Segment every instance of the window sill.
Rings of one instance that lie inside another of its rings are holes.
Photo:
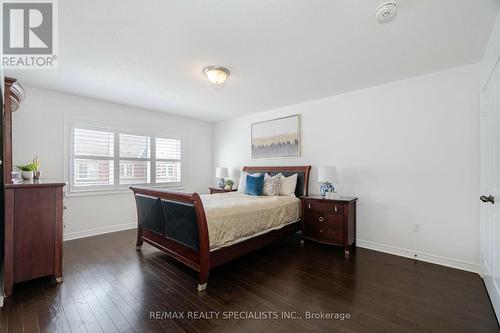
[[[117,195],[132,194],[132,191],[128,188],[118,188],[120,189],[104,190],[92,190],[84,191],[86,190],[78,191],[69,191],[65,192],[65,197],[79,197],[94,196]],[[183,191],[184,189],[181,184],[180,186],[171,186],[173,187],[165,186],[149,186],[149,187],[161,189],[179,191]]]

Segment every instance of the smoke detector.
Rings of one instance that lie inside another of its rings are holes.
[[[397,4],[393,2],[389,2],[381,5],[376,9],[376,15],[378,22],[382,24],[391,22],[395,19],[397,12]]]

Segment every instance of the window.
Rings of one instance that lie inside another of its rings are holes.
[[[73,133],[74,151],[73,161],[74,169],[73,187],[80,188],[99,186],[113,185],[114,155],[114,133],[107,131],[101,131],[78,128],[75,128]]]
[[[70,183],[72,191],[79,191],[124,188],[132,184],[160,184],[164,186],[179,186],[181,182],[181,139],[152,135],[142,135],[114,129],[100,128],[85,126],[74,126],[71,130],[71,140]]]
[[[156,179],[158,183],[181,182],[181,144],[180,140],[171,139],[157,138],[156,141]]]
[[[119,133],[119,160],[120,168],[119,183],[127,185],[142,183],[151,183],[151,144],[152,138],[148,136],[142,136],[125,134]]]

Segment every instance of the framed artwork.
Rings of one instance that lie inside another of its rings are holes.
[[[301,151],[300,115],[294,115],[285,117],[251,124],[251,153],[252,159],[269,158],[294,157],[300,157]]]

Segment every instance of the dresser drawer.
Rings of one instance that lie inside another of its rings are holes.
[[[325,225],[322,223],[306,223],[305,228],[305,238],[311,238],[322,241],[334,244],[343,245],[343,230],[342,226]]]
[[[327,212],[320,212],[311,210],[307,210],[305,215],[307,224],[332,226],[333,227],[338,226],[342,227],[344,220],[343,215],[336,214],[332,214]]]
[[[310,200],[305,203],[305,207],[306,211],[312,211],[333,214],[343,214],[344,209],[344,205],[341,203],[337,203],[327,200],[329,201],[314,200]]]

